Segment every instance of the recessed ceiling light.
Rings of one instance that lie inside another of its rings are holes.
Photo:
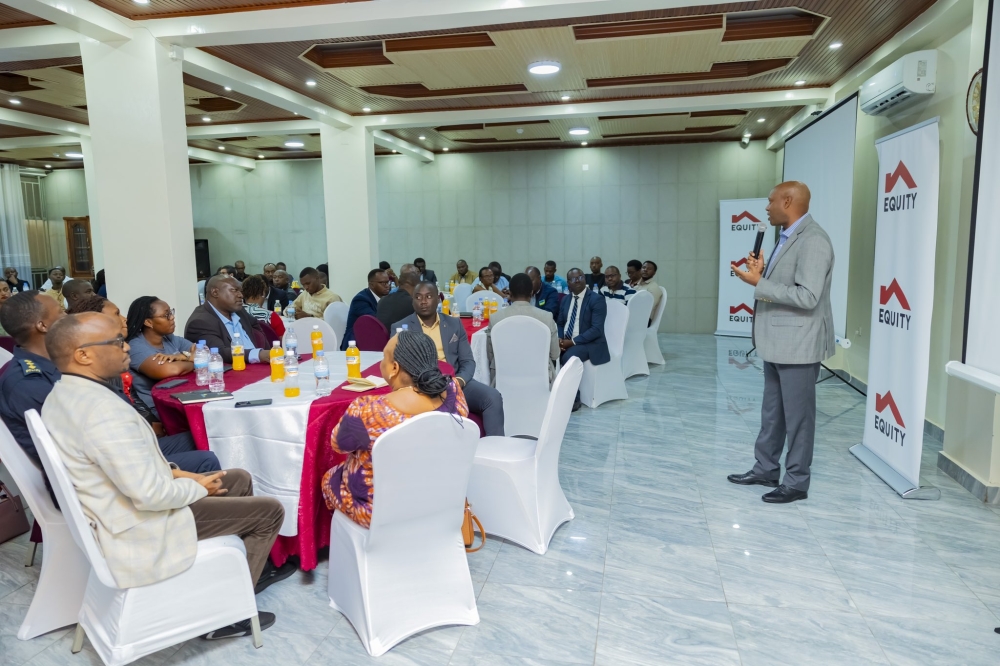
[[[806,83],[806,81],[804,80],[799,80],[794,83],[795,86],[804,86]]]
[[[65,152],[65,157],[72,159],[80,159],[84,158],[82,153],[68,152],[66,154]]]
[[[265,159],[265,155],[261,154],[257,155],[258,159]]]
[[[449,150],[449,148],[448,147],[444,147],[443,150],[444,152],[448,152]]]
[[[300,148],[304,147],[304,142],[297,140],[291,140],[284,142],[284,147],[296,148]]]
[[[398,151],[394,149],[393,148],[392,153],[394,153],[394,154],[398,153]]]
[[[426,140],[426,137],[422,135],[420,137],[419,135],[419,140]]]
[[[219,145],[218,150],[223,151],[227,150],[225,146],[220,146]]]
[[[13,98],[9,100],[11,104],[16,105],[20,105],[21,103],[21,101],[19,99]]]
[[[227,91],[231,91],[232,89],[232,88],[228,86],[224,86],[224,90]]]
[[[571,99],[572,98],[568,95],[563,95],[561,98],[562,101],[567,101]]]
[[[306,80],[305,83],[306,85],[312,87],[317,85],[317,81],[309,79],[311,80]]]
[[[589,134],[590,130],[584,127],[576,127],[569,130],[569,134],[574,135],[585,135]]]
[[[529,72],[536,75],[548,75],[560,72],[561,66],[557,61],[539,61],[531,64],[528,68]]]
[[[203,122],[211,122],[211,118],[207,116],[203,117],[202,118]]]
[[[583,146],[587,146],[588,144],[587,140],[586,141],[581,142],[582,147]]]
[[[371,108],[369,107],[365,107],[361,110],[366,113],[367,113],[371,111]]]
[[[829,48],[834,50],[838,49],[842,47],[842,43],[840,42],[834,42],[829,45]]]
[[[750,138],[752,137],[752,133],[749,132],[745,132],[743,135],[744,138]]]
[[[45,167],[47,169],[51,169],[52,167],[52,165],[46,164]]]
[[[134,0],[132,1],[136,4],[142,5],[146,5],[149,4],[149,0]]]
[[[764,118],[758,118],[757,121],[759,123],[764,123],[766,119]]]

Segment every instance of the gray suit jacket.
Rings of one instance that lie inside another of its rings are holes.
[[[441,339],[446,362],[451,365],[455,372],[455,377],[462,379],[463,385],[467,385],[474,377],[476,365],[468,338],[464,328],[458,318],[439,314]],[[394,331],[404,324],[408,324],[408,330],[423,332],[417,313],[414,313],[390,326],[390,331]]]
[[[770,363],[808,364],[821,362],[835,353],[835,339],[830,294],[834,257],[832,245],[827,233],[812,218],[807,214],[775,258],[770,273],[765,267],[765,275],[756,286],[753,331],[753,340],[760,358]]]
[[[496,323],[512,316],[527,316],[535,319],[546,325],[550,331],[550,348],[549,381],[551,386],[556,374],[556,368],[560,355],[558,340],[558,330],[551,312],[536,307],[527,302],[514,301],[509,307],[503,308],[491,315],[490,321],[487,331],[487,350],[490,367],[491,385],[495,387],[495,364],[491,334]]]

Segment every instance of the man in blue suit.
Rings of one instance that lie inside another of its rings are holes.
[[[368,273],[368,287],[362,290],[355,295],[350,303],[344,338],[339,349],[347,351],[349,341],[354,338],[354,325],[358,318],[365,315],[377,316],[377,309],[378,301],[390,292],[390,281],[387,272],[377,267]]]
[[[574,356],[585,362],[589,360],[594,365],[600,365],[611,361],[604,328],[607,311],[606,298],[587,289],[586,278],[581,269],[573,268],[567,273],[566,277],[570,294],[562,300],[557,324],[560,340],[561,364],[565,364]],[[578,390],[572,411],[578,410],[581,404]]]
[[[559,315],[559,295],[556,289],[543,281],[541,273],[537,267],[530,266],[525,269],[525,273],[529,276],[532,282],[533,289],[531,299],[531,304],[540,309],[550,312],[554,320],[557,320]]]

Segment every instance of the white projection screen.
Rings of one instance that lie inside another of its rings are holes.
[[[801,181],[810,188],[812,196],[810,210],[812,216],[824,229],[831,239],[835,254],[835,263],[831,289],[831,300],[836,336],[846,338],[850,241],[852,210],[858,99],[856,93],[828,110],[818,119],[785,141],[783,179]]]

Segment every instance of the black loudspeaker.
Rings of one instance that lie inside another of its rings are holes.
[[[199,279],[206,279],[212,275],[211,264],[210,259],[209,244],[207,239],[195,239],[194,243],[195,247],[196,268]]]

